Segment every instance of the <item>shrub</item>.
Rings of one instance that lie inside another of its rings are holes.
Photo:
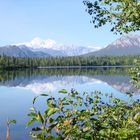
[[[135,140],[139,139],[140,135],[140,101],[138,100],[129,102],[116,98],[111,95],[104,95],[99,92],[89,93],[91,94],[85,92],[81,94],[74,90],[71,90],[71,92],[67,92],[66,90],[62,90],[58,92],[66,95],[58,99],[49,95],[45,94],[39,95],[42,96],[46,96],[46,109],[44,112],[40,112],[35,105],[36,99],[40,96],[38,96],[33,99],[33,107],[28,115],[31,119],[27,122],[27,126],[32,126],[31,134],[32,138],[40,140],[98,140],[131,140]],[[33,127],[33,123],[34,125],[36,127]]]

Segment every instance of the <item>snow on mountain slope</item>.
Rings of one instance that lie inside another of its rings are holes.
[[[108,45],[108,46],[100,50],[90,53],[86,54],[88,55],[101,56],[115,56],[130,55],[140,55],[140,36],[136,35],[126,35],[128,36],[123,36],[112,43]]]
[[[35,37],[34,39],[29,42],[22,43],[18,43],[21,44],[25,45],[34,49],[38,49],[42,48],[51,49],[51,48],[55,49],[56,42],[55,41],[50,39],[44,40],[38,37]]]
[[[61,45],[56,43],[56,41],[50,39],[44,40],[38,37],[35,38],[29,42],[22,43],[16,44],[18,45],[22,45],[20,44],[28,46],[31,50],[35,52],[38,51],[50,54],[52,56],[74,56],[81,55],[91,52],[95,51],[100,49],[100,47],[88,47],[73,45]]]
[[[0,47],[0,55],[3,55],[19,57],[39,57],[58,56],[74,56],[83,55],[106,56],[113,56],[132,55],[140,55],[140,36],[136,35],[126,35],[128,36],[123,36],[107,46],[107,47],[101,49],[101,47],[92,47],[88,46],[88,47],[73,45],[61,45],[56,43],[56,41],[50,39],[44,40],[37,37],[30,41],[31,42],[20,43],[16,45],[11,45]]]
[[[115,41],[106,47],[109,48],[107,49],[115,47],[116,48],[122,48],[123,47],[128,48],[132,48],[130,47],[135,48],[140,48],[140,36],[136,35],[126,35],[128,36],[123,36]]]

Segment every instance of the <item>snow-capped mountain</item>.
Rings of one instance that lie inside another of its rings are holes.
[[[127,48],[127,49],[131,48],[135,49],[136,48],[140,48],[140,36],[136,35],[126,35],[128,36],[123,36],[112,43],[107,46],[107,49],[118,48]]]
[[[34,52],[37,52],[38,51],[50,54],[52,56],[74,56],[81,55],[91,52],[95,51],[100,49],[100,47],[88,47],[73,45],[67,45],[57,44],[56,41],[50,39],[44,40],[38,37],[35,38],[29,42],[22,43],[16,44],[18,45],[25,45],[31,50]]]
[[[101,47],[92,47],[88,46],[88,47],[73,45],[67,45],[57,44],[56,41],[50,39],[44,40],[39,38],[35,38],[31,41],[30,42],[20,43],[15,45],[11,45],[0,47],[0,55],[3,55],[19,57],[36,57],[61,56],[76,56],[83,55],[106,56],[113,56],[132,55],[140,55],[140,36],[136,35],[126,35],[128,36],[123,36],[107,46],[108,47],[103,48],[102,50]]]
[[[130,55],[140,55],[140,36],[136,35],[126,35],[128,36],[123,36],[112,43],[110,44],[106,47],[100,50],[87,54],[88,55],[103,56],[115,56]]]
[[[23,43],[19,43],[15,45],[9,45],[0,47],[0,55],[12,56],[17,57],[41,57],[58,56],[75,56],[84,54],[95,51],[96,50],[100,48],[98,47],[85,47],[73,45],[60,45],[55,42],[55,41],[50,39],[44,40],[37,37],[38,38],[34,38],[32,41]]]
[[[50,54],[52,56],[76,56],[85,54],[91,52],[95,51],[95,49],[93,48],[79,46],[71,45],[60,45],[60,46],[49,48],[42,48],[44,47],[40,48],[35,48],[37,49],[33,48],[30,48],[31,50],[35,52],[38,51],[44,52]]]

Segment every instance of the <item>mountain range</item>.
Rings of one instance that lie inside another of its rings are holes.
[[[59,56],[82,56],[80,55],[89,56],[113,56],[132,55],[140,55],[140,36],[136,35],[126,35],[128,36],[123,36],[110,44],[108,46],[101,49],[101,47],[88,47],[73,45],[66,45],[58,44],[53,40],[50,39],[46,40],[41,39],[37,37],[38,38],[35,38],[30,42],[21,43],[13,45],[1,46],[0,49],[0,55],[12,56],[17,57],[50,57],[50,56],[54,57]]]
[[[17,57],[33,57],[31,58],[38,57],[46,57],[50,56],[50,55],[41,51],[38,51],[34,52],[24,45],[17,46],[15,45],[10,45],[6,46],[0,47],[0,55],[3,55]]]
[[[90,52],[96,51],[96,50],[101,48],[97,47],[88,47],[73,45],[69,45],[55,44],[57,43],[53,40],[47,39],[49,40],[44,40],[37,37],[38,38],[34,38],[31,42],[18,43],[18,44],[3,46],[0,47],[0,55],[12,56],[17,57],[48,57],[53,56],[51,57],[62,56],[74,56],[83,55]]]
[[[92,55],[97,56],[116,56],[131,55],[140,55],[140,36],[136,35],[126,35],[128,36],[123,36],[120,38],[116,40],[112,43],[110,44],[106,47],[97,51],[88,53],[89,54],[85,54],[89,56],[89,55],[94,56]]]

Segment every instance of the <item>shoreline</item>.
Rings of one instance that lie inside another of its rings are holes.
[[[134,66],[135,65],[120,65],[116,66],[41,66],[27,67],[10,67],[0,68],[0,69],[7,70],[13,70],[28,69],[89,69],[104,68],[130,68]]]
[[[134,66],[132,65],[127,65],[123,66],[125,65],[122,65],[118,66],[42,66],[44,67],[41,66],[36,68],[41,69],[89,69],[92,68],[90,69],[95,68],[129,68]]]

